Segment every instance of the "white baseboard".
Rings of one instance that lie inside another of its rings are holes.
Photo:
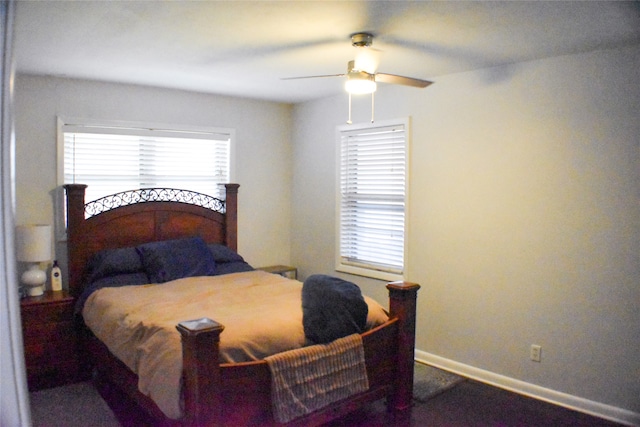
[[[523,395],[605,419],[632,426],[640,426],[640,413],[635,412],[571,395],[501,375],[418,350],[416,350],[415,355],[416,361],[425,363],[460,375],[481,382]]]

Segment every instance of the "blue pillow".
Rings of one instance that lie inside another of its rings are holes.
[[[98,252],[93,256],[88,264],[86,272],[86,283],[92,283],[103,278],[117,275],[144,272],[143,266],[139,255],[135,247],[127,247],[129,248],[109,249]]]
[[[216,264],[230,262],[244,262],[243,257],[228,247],[222,244],[216,243],[210,244],[208,246],[215,260]]]
[[[253,267],[247,263],[243,261],[231,261],[233,262],[216,263],[216,275],[235,273],[241,272],[254,271]]]
[[[201,237],[155,242],[140,245],[136,248],[141,258],[144,269],[148,276],[151,283],[161,283],[186,277],[215,275],[216,267],[215,261],[211,252]]]

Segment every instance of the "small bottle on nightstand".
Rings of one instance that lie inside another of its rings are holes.
[[[62,283],[61,270],[56,260],[54,260],[53,265],[51,271],[51,287],[52,291],[61,291],[62,289]]]

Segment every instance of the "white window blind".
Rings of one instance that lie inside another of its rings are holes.
[[[63,183],[78,183],[87,184],[86,201],[88,202],[117,192],[140,188],[161,187],[185,189],[223,198],[223,189],[219,184],[230,182],[230,169],[231,133],[219,132],[181,131],[144,128],[63,124],[61,129],[63,138]]]
[[[402,275],[404,270],[406,183],[407,163],[407,148],[406,123],[389,125],[374,125],[353,129],[343,129],[340,133],[340,184],[339,219],[339,249],[338,270],[350,272],[348,267]],[[375,274],[364,274],[373,277],[380,276]]]

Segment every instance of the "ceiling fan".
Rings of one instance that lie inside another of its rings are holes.
[[[377,88],[376,82],[402,85],[420,88],[425,88],[434,82],[425,80],[397,75],[377,72],[379,60],[380,52],[372,48],[373,36],[371,33],[356,33],[351,36],[352,45],[357,49],[355,59],[348,62],[346,74],[321,75],[283,78],[283,80],[315,78],[328,77],[347,77],[345,84],[345,88],[349,94],[364,94],[373,93]]]

